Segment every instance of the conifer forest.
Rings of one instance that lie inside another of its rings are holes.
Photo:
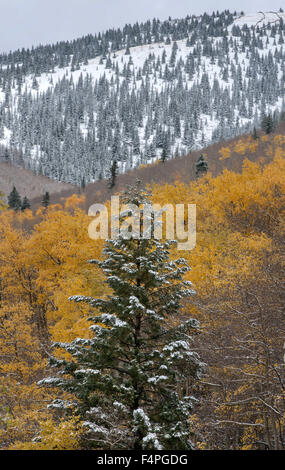
[[[143,18],[135,22],[120,26],[114,9],[107,29],[64,40],[8,50],[0,43],[0,450],[5,451],[186,451],[264,451],[285,450],[285,126],[285,14],[282,8],[252,13],[241,11],[238,2],[234,8],[196,14],[190,11],[183,17]],[[123,228],[115,237],[112,223]],[[112,216],[116,200],[118,216]],[[107,236],[98,237],[104,228]]]

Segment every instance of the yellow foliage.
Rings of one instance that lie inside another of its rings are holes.
[[[81,206],[84,205],[85,201],[85,197],[84,195],[80,195],[74,194],[65,200],[65,208],[68,209],[72,208],[73,209]]]
[[[173,184],[152,184],[153,203],[197,204],[197,244],[195,249],[182,254],[192,268],[187,277],[192,281],[197,292],[197,303],[184,303],[183,315],[198,317],[202,323],[204,334],[196,347],[209,363],[209,374],[218,386],[208,391],[211,399],[201,404],[202,411],[193,416],[192,425],[198,430],[197,445],[200,449],[211,448],[211,430],[205,421],[210,413],[211,421],[218,420],[217,433],[231,434],[232,422],[250,423],[258,426],[237,426],[235,447],[246,449],[256,448],[254,442],[264,438],[262,431],[265,420],[272,433],[284,429],[284,422],[271,413],[259,399],[247,401],[265,387],[262,377],[268,379],[271,407],[282,410],[283,396],[277,378],[282,371],[279,354],[270,356],[271,352],[282,348],[282,331],[279,316],[280,307],[278,293],[279,273],[284,272],[285,256],[280,247],[285,234],[285,181],[284,136],[274,136],[273,141],[266,136],[255,142],[250,138],[242,139],[231,148],[223,147],[220,152],[222,159],[229,158],[232,152],[244,154],[254,152],[263,144],[262,162],[256,163],[245,160],[241,174],[226,170],[214,179],[210,173],[189,185],[178,180]],[[89,337],[89,305],[69,303],[68,298],[76,294],[98,297],[108,294],[101,271],[86,263],[88,259],[100,259],[103,245],[102,241],[92,241],[88,235],[89,218],[81,207],[84,203],[84,196],[72,195],[63,206],[59,204],[39,209],[35,217],[31,211],[17,214],[13,211],[2,211],[0,215],[0,267],[1,271],[0,298],[0,394],[0,440],[2,448],[49,450],[78,449],[80,444],[81,424],[77,418],[55,421],[46,410],[46,405],[57,392],[39,388],[36,382],[47,374],[46,360],[52,341],[70,342],[77,337]],[[243,360],[244,350],[249,351],[247,355],[255,360]],[[32,441],[39,433],[41,437],[37,442]],[[273,160],[266,164],[268,154]]]
[[[219,154],[222,156],[218,159],[220,160],[224,160],[230,157],[231,153],[231,151],[229,147],[222,147],[220,151],[219,150]]]
[[[7,208],[7,206],[5,202],[5,196],[0,190],[0,211],[1,211]]]
[[[11,450],[36,450],[40,451],[53,450],[78,450],[80,446],[80,436],[82,433],[82,425],[80,421],[76,416],[67,420],[63,419],[57,424],[50,418],[43,422],[40,422],[40,432],[38,437],[33,442],[29,443],[16,442],[11,448]]]

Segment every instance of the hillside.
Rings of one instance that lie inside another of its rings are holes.
[[[104,202],[110,198],[112,194],[123,191],[126,185],[134,185],[138,179],[143,186],[154,183],[163,184],[172,184],[178,181],[188,183],[196,180],[196,163],[202,152],[207,161],[209,171],[214,176],[218,176],[225,169],[233,170],[239,172],[241,171],[245,159],[264,164],[271,161],[280,142],[285,134],[285,122],[281,122],[270,135],[266,135],[262,132],[258,132],[258,139],[254,140],[251,134],[247,134],[231,139],[213,144],[201,150],[194,151],[186,155],[172,159],[167,160],[163,163],[159,161],[140,166],[138,169],[130,170],[122,174],[118,174],[115,181],[115,185],[113,189],[109,189],[109,179],[104,179],[88,184],[83,190],[75,186],[54,182],[57,186],[55,191],[51,191],[51,203],[61,203],[73,194],[78,193],[84,194],[86,199],[86,211],[93,202]],[[32,198],[32,206],[35,210],[41,203],[42,190],[39,195]],[[29,172],[31,180],[40,178]],[[13,174],[13,167],[10,167]],[[48,183],[53,183],[49,179]]]
[[[108,177],[112,161],[117,160],[121,174],[157,160],[164,149],[169,157],[177,157],[250,131],[255,126],[259,127],[262,114],[278,112],[284,108],[285,69],[284,36],[284,12],[274,12],[245,15],[227,11],[220,13],[207,14],[162,22],[155,20],[143,24],[129,25],[121,30],[111,30],[95,36],[90,35],[75,41],[20,51],[0,56],[0,144],[8,146],[11,163],[15,151],[22,151],[21,165],[35,172],[57,180],[81,185]]]
[[[188,184],[196,180],[196,164],[201,153],[204,155],[207,161],[209,172],[214,176],[218,176],[226,169],[241,172],[245,158],[255,163],[268,164],[272,159],[279,147],[285,156],[284,134],[285,136],[285,122],[283,121],[276,127],[275,132],[265,136],[263,132],[258,132],[258,137],[255,141],[251,134],[247,134],[211,145],[200,151],[194,151],[184,156],[167,160],[163,163],[159,161],[145,165],[141,165],[137,170],[130,170],[123,174],[118,174],[115,183],[115,187],[110,191],[108,180],[102,180],[89,184],[81,193],[85,195],[86,201],[85,206],[86,210],[95,202],[104,202],[110,199],[111,195],[124,190],[127,185],[135,185],[137,180],[141,181],[142,185],[163,184],[173,184],[178,181]],[[53,194],[51,194],[51,203],[61,203],[75,192],[79,192],[79,188],[71,187],[69,190]],[[41,196],[32,200],[32,206],[35,210],[41,203]]]
[[[116,179],[114,188],[109,189],[109,180],[105,179],[88,184],[84,189],[75,186],[59,183],[54,191],[50,191],[51,204],[65,204],[66,200],[74,194],[83,195],[85,200],[83,207],[88,212],[89,207],[94,203],[105,203],[112,195],[122,191],[129,185],[133,186],[139,180],[143,186],[155,184],[174,184],[178,181],[187,184],[196,181],[196,163],[202,152],[207,161],[209,172],[214,176],[218,176],[226,169],[232,171],[241,172],[245,159],[257,163],[268,164],[273,158],[279,147],[285,156],[285,144],[283,136],[285,135],[285,122],[281,122],[273,133],[268,136],[259,131],[259,138],[255,141],[250,133],[225,141],[210,145],[201,151],[196,151],[184,156],[168,160],[164,163],[159,161],[146,165],[134,170],[130,170],[123,174],[118,174]],[[37,210],[41,204],[43,191],[40,183],[38,193],[30,200],[33,211]],[[39,177],[29,171],[30,181],[42,181]],[[20,192],[23,197],[26,193],[24,189]],[[10,167],[13,175],[13,168]]]
[[[14,185],[22,196],[26,196],[30,199],[41,197],[46,191],[55,194],[68,191],[68,192],[76,192],[76,187],[68,184],[55,181],[40,175],[36,175],[31,171],[21,168],[13,166],[11,163],[0,163],[0,188],[3,193],[7,195],[10,193]]]

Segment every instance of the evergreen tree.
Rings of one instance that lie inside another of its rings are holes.
[[[5,148],[4,155],[4,159],[6,163],[9,162],[10,158],[9,152],[7,148]]]
[[[15,186],[14,186],[8,197],[8,204],[9,208],[14,209],[16,212],[20,210],[22,205],[21,198]]]
[[[50,201],[50,197],[49,192],[46,192],[43,197],[42,200],[42,201],[41,205],[47,209],[49,205]]]
[[[23,199],[21,207],[21,211],[23,212],[27,209],[30,209],[31,205],[30,207],[30,203],[27,197],[25,196]]]
[[[208,169],[208,164],[205,159],[203,155],[201,155],[198,160],[196,164],[196,176],[198,177],[207,173]]]
[[[269,115],[264,115],[261,122],[261,127],[263,131],[267,134],[270,134],[274,129],[274,124],[273,119],[271,114],[267,114]]]
[[[87,449],[187,449],[192,448],[189,418],[196,400],[190,392],[191,385],[204,368],[197,353],[191,350],[191,334],[197,332],[198,322],[191,318],[181,324],[179,316],[181,300],[193,294],[190,281],[183,281],[183,276],[189,269],[184,259],[169,261],[169,250],[174,242],[162,242],[155,239],[142,239],[131,235],[128,240],[121,238],[105,242],[104,261],[90,260],[104,271],[112,293],[102,299],[80,296],[71,297],[71,301],[88,303],[92,312],[90,318],[92,335],[90,339],[77,339],[67,344],[59,343],[54,346],[65,350],[72,356],[72,360],[51,357],[50,365],[58,371],[58,375],[41,381],[40,385],[56,386],[70,393],[75,397],[74,408],[84,422],[86,430],[81,446]],[[122,199],[122,203],[132,203],[138,211],[143,204],[149,203],[148,196],[137,188],[129,189]],[[52,406],[65,409],[66,401],[56,400]]]
[[[259,139],[259,137],[257,133],[256,127],[254,127],[253,131],[252,138],[255,140]]]
[[[115,186],[116,182],[118,167],[117,162],[118,161],[114,160],[111,167],[110,171],[109,188],[110,189],[111,189]]]
[[[165,162],[167,159],[168,158],[167,153],[165,148],[164,147],[162,153],[161,158],[161,162],[164,163],[165,163]]]
[[[86,182],[84,176],[81,180],[81,185],[80,186],[82,191],[84,191],[86,187]]]

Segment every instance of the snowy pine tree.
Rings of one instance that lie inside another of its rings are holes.
[[[165,148],[163,148],[161,156],[161,162],[164,163],[166,162],[167,158],[168,158],[167,153]]]
[[[271,114],[269,113],[268,115],[264,115],[261,122],[261,127],[263,131],[267,134],[270,134],[274,129],[274,124],[273,119]]]
[[[92,339],[79,338],[68,344],[57,343],[55,346],[68,352],[72,357],[72,361],[52,358],[49,364],[59,371],[57,376],[43,380],[41,384],[58,387],[73,394],[75,398],[74,408],[84,421],[86,432],[83,438],[83,448],[119,449],[192,449],[189,418],[196,400],[189,392],[190,385],[201,373],[203,366],[197,354],[191,350],[191,334],[197,331],[198,323],[194,318],[181,323],[179,314],[182,298],[193,295],[191,283],[182,279],[189,268],[183,259],[169,261],[169,251],[173,242],[163,242],[153,239],[131,238],[127,240],[121,238],[105,242],[104,258],[102,262],[91,260],[103,270],[112,293],[102,299],[79,296],[73,297],[69,300],[90,304]],[[123,203],[132,203],[138,208],[149,200],[146,194],[136,188],[123,197]],[[54,402],[56,408],[65,407],[64,400]]]
[[[114,160],[111,167],[110,171],[109,188],[109,189],[113,189],[115,187],[117,175],[118,167],[117,161],[115,160]]]

